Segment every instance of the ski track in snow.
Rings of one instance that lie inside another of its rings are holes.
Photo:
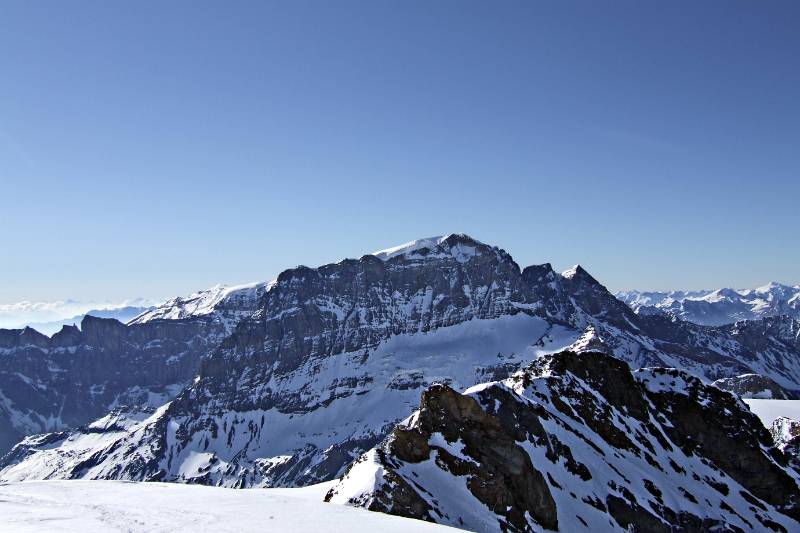
[[[322,502],[324,495],[333,483],[329,482],[298,489],[232,489],[180,484],[74,480],[25,482],[0,485],[0,529],[5,533],[75,531],[86,533],[121,531],[144,532],[204,531],[223,532],[338,532],[347,533],[370,532],[414,532],[457,531],[449,527],[367,511],[362,509]]]

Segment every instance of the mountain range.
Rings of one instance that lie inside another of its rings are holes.
[[[460,460],[441,473],[426,467],[433,480],[469,471],[470,444],[462,459],[454,443],[461,433],[445,432],[445,443],[429,428],[453,421],[435,420],[425,429],[404,421],[413,411],[426,412],[426,398],[444,397],[472,412],[500,438],[520,442],[521,432],[534,432],[522,450],[538,466],[544,454],[564,460],[527,480],[551,512],[529,518],[498,512],[498,505],[518,496],[472,496],[493,510],[472,518],[516,530],[602,520],[639,525],[681,519],[686,526],[759,524],[792,529],[792,518],[773,518],[773,512],[797,518],[793,471],[771,446],[769,434],[727,388],[743,396],[800,397],[800,323],[794,315],[772,315],[715,326],[700,325],[665,312],[636,312],[579,266],[558,274],[548,263],[521,268],[506,251],[460,234],[425,239],[316,268],[302,266],[284,271],[274,281],[229,288],[219,287],[167,302],[125,323],[86,316],[80,328],[66,327],[51,339],[31,330],[0,330],[0,434],[13,436],[0,443],[8,452],[0,461],[0,481],[61,478],[167,481],[236,487],[299,486],[345,477],[332,497],[372,508],[378,499],[389,513],[407,503],[416,509],[402,513],[455,525],[467,515],[443,502],[450,481],[440,486],[411,479],[421,474],[408,458],[425,459],[392,448],[400,426],[421,431],[429,449],[435,446]],[[763,469],[778,461],[761,486],[706,448],[697,449],[692,438],[720,439],[738,434],[745,440],[727,451]],[[355,462],[374,464],[415,489],[401,506],[386,486],[353,481]],[[603,456],[602,485],[569,494],[583,463],[598,465]],[[585,355],[595,373],[629,385],[628,392],[608,390],[588,377],[573,380]],[[523,418],[501,430],[475,409],[497,418],[503,404]],[[707,497],[721,511],[704,515],[679,489]],[[735,495],[725,499],[707,496],[720,491],[725,476],[737,482]],[[567,520],[560,510],[588,506],[604,510],[602,515],[586,510]],[[697,421],[711,419],[723,411],[730,425],[703,427]],[[591,412],[620,430],[605,434],[590,419]],[[644,510],[634,506],[643,487],[655,504]],[[697,415],[686,422],[675,418],[675,405]],[[786,501],[768,493],[773,486],[785,487]],[[592,448],[593,432],[607,443]],[[551,420],[540,432],[533,419]],[[553,390],[561,394],[572,407],[560,405]],[[654,367],[674,370],[629,372]],[[737,511],[744,504],[757,510]]]
[[[754,320],[766,317],[783,316],[800,319],[800,286],[789,286],[773,282],[755,289],[737,290],[728,288],[706,291],[688,291],[654,292],[630,291],[616,293],[618,298],[632,307],[637,314],[654,314],[663,313],[676,318],[698,324],[716,326],[734,323],[740,320]]]

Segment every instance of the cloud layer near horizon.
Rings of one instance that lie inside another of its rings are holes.
[[[117,302],[79,301],[70,299],[48,302],[36,302],[24,301],[6,304],[0,304],[0,328],[19,328],[29,324],[56,321],[72,318],[86,313],[92,310],[98,310],[117,309],[130,306],[139,307],[148,307],[156,304],[157,301],[139,298]]]

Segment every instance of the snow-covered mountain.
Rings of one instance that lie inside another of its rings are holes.
[[[172,401],[133,426],[107,429],[81,428],[67,434],[27,438],[0,462],[0,480],[75,478],[162,480],[242,487],[303,485],[336,478],[354,458],[380,441],[417,406],[421,391],[437,380],[457,389],[506,377],[540,355],[569,348],[580,351],[603,349],[635,367],[658,366],[683,368],[708,382],[748,374],[761,374],[790,396],[800,392],[800,345],[796,342],[797,323],[783,316],[711,329],[659,315],[637,315],[579,266],[559,275],[547,264],[520,268],[508,253],[461,234],[415,241],[403,246],[317,268],[300,267],[286,271],[265,288],[251,316],[245,316],[211,354],[201,360],[197,378]],[[128,327],[165,324],[171,321],[152,319]]]
[[[771,399],[788,400],[789,398],[786,391],[779,386],[772,380],[764,376],[756,374],[743,374],[743,375],[719,379],[713,382],[712,384],[722,389],[727,390],[747,399]]]
[[[62,322],[60,329],[49,338],[33,328],[0,331],[0,456],[25,436],[50,431],[59,431],[89,423],[118,406],[125,406],[134,410],[159,407],[173,398],[196,376],[201,358],[211,353],[231,332],[240,319],[253,314],[269,283],[258,283],[233,287],[218,286],[184,297],[177,297],[153,307],[129,307],[95,311]],[[73,324],[76,318],[80,327]]]
[[[621,361],[603,354],[565,352],[540,358],[528,368],[503,381],[474,386],[461,394],[444,385],[433,385],[423,393],[419,410],[398,426],[382,444],[361,456],[325,497],[328,501],[365,507],[372,510],[431,521],[480,532],[529,531],[785,531],[800,531],[800,476],[788,466],[788,458],[772,446],[771,436],[744,404],[734,396],[675,369],[650,368],[631,372]]]
[[[619,292],[616,296],[629,305],[639,314],[664,313],[696,324],[717,326],[734,323],[739,320],[751,320],[767,317],[786,315],[800,320],[800,286],[788,286],[773,282],[755,289],[735,290],[727,288],[710,291],[645,292],[637,291]]]
[[[193,317],[207,317],[212,318],[222,324],[226,331],[230,332],[240,320],[250,315],[257,310],[260,301],[272,282],[261,282],[234,286],[217,285],[211,288],[193,293],[184,297],[175,297],[138,315],[129,321],[130,325],[146,323],[155,320],[178,320]]]
[[[775,420],[770,428],[770,432],[777,448],[783,452],[789,459],[789,464],[800,475],[800,421],[783,416]]]
[[[219,327],[202,320],[169,321],[128,327],[116,320],[85,316],[80,327],[64,326],[60,332],[48,337],[30,328],[19,330],[0,330],[0,455],[25,436],[50,431],[59,431],[87,423],[116,407],[124,405],[155,408],[170,400],[191,381],[196,374],[200,358],[216,346],[224,333]]]

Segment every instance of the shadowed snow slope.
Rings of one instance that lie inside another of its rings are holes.
[[[243,490],[157,483],[133,483],[109,481],[43,481],[0,485],[0,529],[6,532],[80,531],[86,533],[117,531],[134,532],[169,532],[180,531],[237,532],[268,531],[294,533],[422,532],[455,531],[442,526],[335,505],[323,503],[322,498],[329,484],[296,489],[265,489]]]

